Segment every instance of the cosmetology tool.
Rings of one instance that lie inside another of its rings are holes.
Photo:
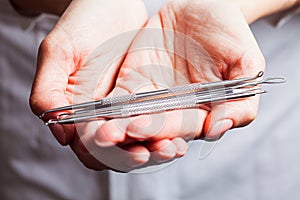
[[[263,79],[263,72],[259,72],[257,76],[253,77],[207,83],[196,83],[165,89],[157,90],[153,91],[106,98],[99,100],[57,108],[45,111],[40,117],[41,119],[50,113],[58,113],[54,119],[50,119],[45,123],[46,125],[63,124],[70,124],[102,119],[121,118],[138,115],[155,113],[178,109],[195,108],[200,107],[198,105],[216,102],[221,102],[240,99],[254,96],[260,94],[267,93],[261,87],[262,84],[275,84],[285,82],[285,78],[279,77],[272,77]]]

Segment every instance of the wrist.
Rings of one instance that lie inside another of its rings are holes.
[[[248,23],[250,24],[255,21],[261,18],[272,14],[289,8],[298,4],[300,4],[300,0],[250,0],[252,1],[246,0],[228,0],[231,2],[235,4],[240,8]]]

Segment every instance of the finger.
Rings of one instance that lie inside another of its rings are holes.
[[[256,117],[258,107],[259,97],[252,97],[244,100],[228,102],[220,104],[213,106],[211,112],[209,113],[205,122],[204,131],[205,135],[205,139],[214,140],[219,139],[223,135],[230,129],[233,128],[242,127],[247,125],[251,123]]]
[[[171,161],[177,158],[181,157],[187,152],[188,148],[188,144],[184,139],[177,137],[179,138],[175,138],[172,140],[166,139],[149,143],[147,146],[149,149],[151,153],[151,157],[152,165],[158,163],[162,163]]]
[[[127,156],[124,157],[127,159],[125,162],[129,168],[136,168],[146,164],[150,159],[150,153],[148,149],[142,145],[136,144],[132,144],[121,148],[126,151]]]
[[[57,106],[61,106],[69,104],[68,100],[65,95],[69,75],[74,71],[74,66],[73,55],[69,54],[72,52],[72,47],[67,44],[65,46],[60,44],[64,41],[60,41],[59,37],[52,38],[52,35],[50,35],[41,43],[39,50],[37,67],[37,71],[35,77],[32,89],[30,100],[31,108],[35,114],[39,115],[46,110],[53,107]]]
[[[213,104],[211,111],[208,116],[206,121],[204,130],[206,139],[211,140],[219,139],[223,135],[230,129],[245,126],[251,123],[255,119],[257,114],[259,101],[259,96],[254,97],[218,104]],[[261,71],[265,70],[265,60],[258,46],[253,37],[249,37],[251,41],[249,45],[246,45],[246,51],[238,56],[233,57],[233,61],[229,62],[228,68],[226,70],[223,77],[224,79],[229,80],[248,77],[254,77]]]
[[[98,171],[106,169],[110,169],[119,172],[128,172],[147,163],[150,158],[150,153],[144,146],[137,144],[133,144],[121,147],[123,148],[117,147],[103,148],[96,145],[92,143],[93,139],[86,135],[80,138],[76,137],[72,143],[71,147],[74,152],[80,160],[87,168],[92,169]]]
[[[128,135],[127,136],[126,126],[131,122],[131,118],[121,118],[123,119],[115,120],[109,120],[105,123],[103,125],[99,126],[97,132],[96,130],[95,140],[96,144],[102,147],[107,147],[116,145],[118,143],[126,144],[131,143],[132,139],[127,137]],[[109,97],[120,96],[129,94],[129,91],[127,87],[117,87],[107,96]],[[142,87],[142,91],[148,91],[147,89],[143,88]],[[140,140],[136,138],[135,142]],[[152,87],[149,89],[153,89]]]
[[[259,96],[254,96],[256,97],[252,97],[240,100],[232,101],[224,103],[220,103],[212,104],[212,108],[205,122],[204,131],[205,135],[205,139],[210,140],[214,140],[218,139],[223,135],[230,129],[245,126],[251,123],[256,117],[258,109],[259,100]],[[237,62],[228,69],[227,68],[228,72],[224,78],[229,80],[247,77],[252,77],[256,76],[258,72],[264,70],[265,66],[264,59],[259,49],[256,47],[251,49],[241,57],[237,61]]]
[[[49,127],[54,136],[59,143],[64,146],[69,145],[73,139],[73,138],[75,134],[74,125],[63,125],[55,124],[57,125],[52,125]]]
[[[161,163],[173,160],[177,154],[177,148],[173,142],[171,140],[167,139],[163,139],[155,142],[153,142],[147,145],[151,153],[151,158],[152,162]]]
[[[178,137],[183,138],[187,140],[191,140],[197,138],[199,138],[202,132],[204,121],[207,114],[207,111],[199,109],[185,109],[183,110],[177,110],[171,111],[155,114],[133,117],[129,124],[126,127],[127,135],[135,139],[141,139],[153,141],[157,140],[168,139],[172,139]]]
[[[97,122],[91,122],[85,123],[80,127],[80,136],[79,140],[76,145],[77,153],[83,154],[90,154],[100,162],[106,166],[115,170],[120,171],[126,172],[131,170],[148,162],[150,157],[150,153],[147,148],[142,145],[137,143],[128,145],[116,146],[118,145],[111,145],[108,147],[103,147],[98,145],[95,141],[95,134],[101,126],[101,123],[97,125]]]
[[[80,140],[78,135],[76,135],[75,134],[74,139],[70,145],[71,148],[83,165],[88,168],[96,171],[100,171],[105,169],[109,169],[109,167],[108,167],[95,158],[92,154],[89,153],[85,146]]]
[[[155,139],[158,140],[162,138],[163,135],[160,136],[161,138],[155,137],[157,138],[146,137],[149,135],[142,135],[138,138],[130,138],[126,137],[126,123],[129,124],[127,123],[133,122],[129,119],[125,119],[119,122],[116,122],[116,120],[111,120],[103,124],[100,129],[97,130],[97,135],[96,133],[95,140],[96,144],[102,147],[107,147],[115,145],[118,143],[124,143],[122,144],[137,142],[147,140],[151,140]],[[183,156],[187,149],[187,144],[185,140],[181,138],[177,137],[172,140],[177,149],[176,154],[178,157]],[[118,136],[114,138],[109,135],[113,132],[116,132],[112,134]],[[140,123],[145,123],[139,125],[141,126],[145,125],[146,122],[147,124],[147,120]],[[186,130],[189,134],[192,132],[187,130]],[[168,137],[172,137],[171,134],[169,134]],[[193,133],[192,135],[194,136],[189,136],[190,137],[195,137]],[[134,125],[137,125],[136,121]],[[189,124],[186,125],[189,126]]]
[[[183,139],[187,140],[191,140],[200,137],[203,127],[205,118],[207,114],[207,111],[198,109],[188,109],[184,110],[179,110],[149,115],[143,115],[130,118],[116,119],[111,120],[106,122],[98,129],[96,134],[95,141],[98,145],[103,147],[112,146],[118,143],[125,142],[125,144],[128,139],[132,139],[136,141],[157,141],[165,139],[173,139],[177,137],[185,138]],[[110,136],[112,133],[118,137],[114,137]]]
[[[117,143],[124,142],[126,138],[126,131],[122,130],[123,129],[118,126],[119,125],[114,123],[115,121],[113,120],[111,120],[105,123],[101,126],[99,128],[96,132],[95,137],[95,141],[98,146],[105,147],[113,146],[117,144]],[[124,122],[125,122],[125,120],[121,121]]]
[[[30,98],[30,103],[32,111],[38,116],[46,110],[71,104],[70,103],[70,99],[66,95],[68,78],[69,74],[73,72],[74,63],[70,56],[69,56],[67,52],[71,52],[70,48],[67,44],[62,46],[59,40],[52,40],[50,36],[44,40],[40,47],[39,52],[37,70],[34,81]],[[63,145],[69,144],[73,137],[73,133],[72,126],[66,126],[56,125],[50,127],[50,128],[59,142]]]
[[[98,146],[103,147],[108,147],[113,146],[119,143],[127,144],[126,140],[128,140],[126,133],[126,130],[123,129],[128,122],[129,118],[124,118],[119,122],[123,124],[121,127],[119,123],[114,123],[117,121],[113,120],[103,121],[102,126],[98,126],[96,131],[95,132],[95,141],[94,141]],[[128,95],[128,90],[127,90],[123,88],[117,87],[106,97],[112,97],[117,96]]]
[[[100,147],[94,143],[94,148],[88,147],[84,144],[85,146],[92,155],[99,161],[112,169],[124,172],[128,172],[147,163],[149,161],[150,157],[150,153],[148,149],[142,145],[137,143],[132,144],[123,146]],[[81,138],[85,144],[84,138]]]
[[[180,157],[184,156],[188,149],[188,147],[189,147],[187,142],[183,139],[179,137],[175,138],[172,141],[176,148],[176,157]]]
[[[133,144],[125,146],[121,148],[116,146],[114,147],[104,148],[97,146],[92,147],[87,144],[87,138],[85,137],[79,140],[75,140],[71,145],[72,149],[76,154],[83,164],[90,169],[99,170],[107,169],[111,169],[115,171],[124,172],[128,172],[138,167],[145,165],[149,161],[150,157],[150,153],[147,148],[141,145],[137,144]]]

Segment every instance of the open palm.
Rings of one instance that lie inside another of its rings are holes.
[[[239,8],[235,5],[218,1],[185,1],[170,1],[161,9],[159,13],[150,19],[145,27],[137,36],[122,66],[116,83],[116,87],[111,95],[130,93],[138,91],[144,91],[196,82],[208,82],[254,76],[260,71],[264,69],[264,59],[250,30]],[[99,145],[108,141],[106,135],[113,131],[118,137],[111,139],[112,143],[126,142],[128,138],[143,141],[157,141],[181,137],[188,141],[196,138],[219,139],[228,129],[248,125],[255,117],[258,105],[258,96],[237,101],[214,104],[209,107],[196,108],[179,111],[171,111],[164,113],[139,116],[129,119],[116,119],[106,122],[102,127],[103,131],[98,131],[96,138]]]
[[[119,70],[120,64],[130,45],[137,31],[132,33],[115,48],[114,44],[105,43],[105,41],[117,34],[121,33],[125,31],[140,29],[147,22],[147,13],[144,4],[141,0],[134,0],[129,2],[125,2],[121,0],[106,1],[102,0],[73,0],[54,28],[44,40],[40,46],[37,70],[30,99],[31,108],[35,114],[39,115],[46,110],[62,106],[70,105],[81,101],[90,100],[91,94],[86,90],[91,85],[97,84],[98,99],[107,95],[113,86],[115,77]],[[64,145],[70,145],[81,161],[88,167],[100,169],[106,167],[100,164],[87,153],[82,153],[78,147],[79,136],[76,133],[76,127],[71,125],[67,126],[58,125],[50,127],[52,132],[60,143]],[[91,53],[101,44],[101,49],[97,49],[101,57],[101,65],[95,66],[87,60],[95,55]],[[114,55],[120,56],[111,63],[109,59],[116,57]],[[83,75],[89,77],[84,79]]]

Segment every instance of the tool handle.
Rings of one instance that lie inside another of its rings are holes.
[[[164,99],[151,101],[132,103],[133,104],[124,105],[121,112],[122,117],[127,117],[137,115],[154,113],[177,109],[183,109],[188,108],[195,107],[197,102],[196,97],[193,93],[189,95],[185,96],[176,96]]]

